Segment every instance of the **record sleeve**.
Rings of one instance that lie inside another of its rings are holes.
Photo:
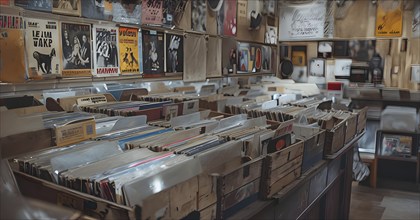
[[[277,27],[272,26],[268,26],[267,24],[266,29],[265,38],[264,42],[268,44],[277,44]]]
[[[16,6],[22,7],[26,9],[33,10],[49,12],[53,11],[52,10],[52,1],[50,0],[16,0],[14,1]],[[9,2],[8,0],[7,2]],[[3,3],[2,4],[3,6]]]
[[[191,3],[191,25],[192,30],[200,32],[206,32],[207,16],[207,4],[205,0],[192,0]]]
[[[145,24],[150,24],[161,25],[163,20],[163,0],[143,0],[142,3],[142,23]]]
[[[218,31],[219,35],[232,36],[236,36],[237,30],[237,0],[231,0],[227,1],[224,1],[222,7],[218,13],[217,16],[218,22],[217,20],[218,27]]]
[[[56,76],[60,75],[61,68],[60,63],[60,57],[58,56],[60,51],[59,44],[59,36],[58,21],[47,20],[39,19],[35,19],[31,18],[26,21],[26,50],[28,65],[28,70],[29,78],[36,79],[45,78],[51,76]]]
[[[268,72],[272,70],[271,67],[272,67],[271,60],[272,55],[271,48],[270,46],[262,46],[262,71]]]
[[[4,15],[0,15],[0,77],[0,81],[5,82],[11,82],[16,83],[25,81],[26,73],[24,43],[24,30],[23,32],[24,25],[23,18],[19,16]],[[13,56],[10,55],[10,51],[13,51]]]
[[[261,26],[262,22],[263,2],[262,0],[254,0],[252,1],[248,1],[247,4],[247,19],[249,23],[249,30],[259,30]]]
[[[223,38],[222,41],[222,60],[223,74],[236,74],[237,66],[237,44],[236,40],[229,38]]]
[[[143,65],[144,65],[143,69],[145,77],[159,77],[163,75],[164,71],[164,37],[163,33],[154,31],[144,30],[142,32],[143,38],[142,36],[143,44],[143,51],[145,52],[143,55]]]
[[[141,1],[139,0],[128,1],[122,0],[116,0],[118,1],[113,1],[112,6],[113,21],[116,22],[134,24],[141,24],[142,14],[142,10]]]
[[[81,76],[91,76],[92,72],[92,68],[91,63],[92,60],[91,55],[91,26],[87,24],[66,23],[62,22],[61,25],[61,38],[62,60],[62,77]]]
[[[377,5],[376,26],[375,36],[380,37],[398,37],[402,36],[403,16],[403,0],[390,1],[380,0]]]
[[[136,28],[123,27],[119,27],[119,34],[118,38],[119,44],[119,54],[121,74],[140,74],[139,65],[138,39],[139,30]]]
[[[247,73],[251,72],[255,73],[256,72],[260,72],[262,67],[262,52],[261,47],[260,45],[245,43],[238,43],[238,64],[239,68],[238,72]]]
[[[190,34],[185,37],[184,52],[185,56],[184,61],[184,71],[183,78],[184,82],[199,81],[206,81],[206,70],[207,50],[205,36],[203,35],[196,35]]]
[[[55,13],[69,15],[77,16],[81,16],[81,0],[52,0],[52,12]]]
[[[112,2],[108,0],[85,0],[81,1],[82,5],[81,6],[82,13],[82,17],[91,18],[91,19],[108,20],[112,20]]]
[[[171,27],[178,23],[184,12],[184,9],[186,4],[186,0],[163,0],[163,24],[166,26]]]
[[[183,72],[184,46],[183,42],[184,40],[182,35],[168,34],[165,35],[166,41],[166,73],[174,74]]]
[[[94,66],[93,75],[98,77],[107,76],[118,76],[120,71],[119,70],[119,59],[118,54],[119,54],[117,45],[118,39],[118,34],[117,36],[118,29],[117,27],[101,26],[93,25],[93,36],[94,40],[93,45],[93,50]]]

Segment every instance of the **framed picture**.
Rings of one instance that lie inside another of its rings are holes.
[[[398,132],[394,133],[392,132],[378,131],[377,136],[377,149],[376,153],[381,156],[400,157],[410,157],[417,154],[418,148],[418,135],[414,133],[400,133]]]

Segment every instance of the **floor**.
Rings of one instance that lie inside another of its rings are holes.
[[[367,186],[363,186],[359,185],[355,182],[353,182],[352,189],[352,194],[349,220],[387,219],[411,219],[420,220],[420,193],[409,192],[394,190],[380,188],[374,189]]]

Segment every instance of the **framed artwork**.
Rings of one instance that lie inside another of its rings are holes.
[[[410,157],[417,154],[418,148],[417,144],[418,140],[417,134],[412,133],[388,132],[382,131],[378,131],[377,136],[377,154],[381,156],[398,157]]]

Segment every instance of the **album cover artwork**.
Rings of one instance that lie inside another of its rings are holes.
[[[229,38],[223,38],[222,41],[222,62],[223,74],[229,74],[236,73],[237,69],[237,41],[233,39]]]
[[[166,34],[165,39],[166,37],[166,73],[179,73],[183,72],[183,60],[184,56],[183,51],[184,46],[183,41],[183,36],[181,35],[170,34]]]
[[[61,68],[60,63],[60,59],[59,55],[60,49],[58,22],[50,20],[36,19],[31,18],[26,21],[26,30],[25,35],[28,66],[28,73],[30,78],[35,79],[45,78],[46,77],[56,75],[54,76],[60,75]]]
[[[380,0],[377,4],[376,27],[375,36],[384,37],[399,37],[402,35],[403,17],[403,0],[398,0],[390,1]]]
[[[277,27],[271,26],[266,26],[265,40],[264,42],[268,44],[277,44],[277,38],[278,34],[277,31]]]
[[[238,68],[239,66],[238,72],[247,73],[253,72],[251,73],[253,73],[261,71],[262,65],[262,50],[260,45],[251,44],[247,43],[238,43]]]
[[[291,144],[291,136],[290,134],[286,134],[275,138],[272,138],[269,142],[267,146],[267,154],[273,153],[281,150],[287,147]]]
[[[14,1],[16,6],[22,7],[26,9],[33,10],[49,12],[53,11],[52,10],[52,1],[50,0],[16,0]],[[7,2],[9,2],[8,0]]]
[[[142,30],[143,50],[144,51],[143,58],[143,65],[144,65],[143,69],[145,77],[161,77],[164,72],[164,37],[163,33],[154,31]]]
[[[139,74],[140,72],[139,66],[138,37],[139,32],[137,28],[119,27],[119,33],[118,37],[119,45],[119,52],[120,66],[121,74]]]
[[[237,30],[237,0],[231,0],[229,1],[224,1],[222,8],[218,11],[217,16],[218,31],[219,35],[232,36],[236,36]]]
[[[150,24],[161,25],[163,21],[163,0],[143,0],[142,3],[142,23],[145,24]]]
[[[117,45],[118,41],[117,36],[118,29],[116,27],[98,26],[95,25],[93,28],[93,36],[94,40],[93,45],[94,51],[93,55],[94,59],[94,68],[93,75],[98,77],[115,76],[119,75],[119,59],[118,54],[119,54]]]
[[[271,47],[269,46],[262,46],[262,70],[266,72],[272,71],[271,70],[271,65],[272,67],[271,60],[272,56]]]
[[[207,14],[207,4],[205,0],[192,0],[191,3],[191,18],[192,30],[200,32],[206,32]]]
[[[63,14],[68,15],[81,16],[81,0],[52,0],[52,12],[55,13]]]
[[[112,5],[112,9],[113,21],[116,22],[122,23],[137,24],[141,24],[142,14],[142,10],[141,1],[139,0],[128,1],[124,0],[116,0],[118,1],[113,1]]]
[[[108,20],[112,20],[112,1],[108,0],[83,0],[82,3],[81,7],[82,13],[82,17],[91,18],[91,19]]]
[[[61,25],[61,38],[62,60],[62,76],[91,76],[91,60],[92,62],[91,53],[91,26],[87,24],[66,23],[62,22]]]
[[[163,0],[163,21],[162,23],[166,26],[172,27],[173,26],[178,23],[184,12],[184,9],[186,4],[186,0]]]
[[[249,30],[259,30],[262,22],[262,18],[263,4],[262,0],[254,0],[252,1],[248,1],[247,4],[247,19],[249,23]]]

